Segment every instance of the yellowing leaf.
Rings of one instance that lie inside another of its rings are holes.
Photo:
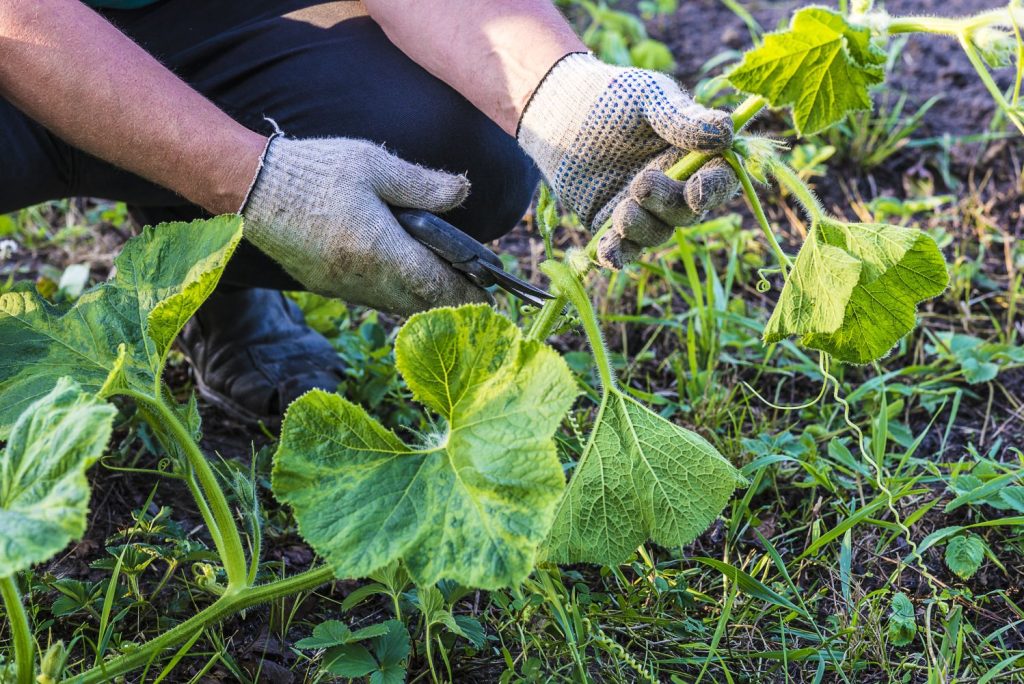
[[[85,532],[90,490],[84,473],[101,455],[109,440],[115,409],[88,394],[83,394],[79,386],[62,378],[50,392],[27,407],[15,424],[6,447],[0,457],[0,577],[8,577],[33,565],[48,560]]]
[[[273,487],[276,497],[292,506],[303,537],[332,565],[338,577],[362,577],[399,558],[420,587],[448,578],[480,589],[510,586],[524,579],[533,568],[537,547],[548,531],[564,481],[552,437],[578,391],[562,357],[542,343],[526,340],[512,323],[485,305],[456,308],[437,309],[411,317],[396,340],[396,363],[416,399],[445,418],[447,429],[417,445],[408,445],[357,406],[336,395],[315,390],[297,400],[288,410],[274,464]]]
[[[791,335],[799,335],[804,346],[828,352],[838,360],[862,364],[881,358],[916,325],[916,304],[941,293],[949,281],[944,259],[934,240],[920,230],[883,224],[851,224],[823,217],[812,226],[811,233],[801,249],[764,333],[765,342],[777,342]]]
[[[841,121],[849,112],[872,108],[868,87],[883,82],[886,54],[871,42],[869,29],[852,25],[839,13],[820,7],[807,7],[796,12],[788,30],[766,35],[762,45],[747,52],[742,62],[727,75],[737,89],[765,97],[774,107],[791,106],[797,131],[802,135],[810,135]]]
[[[0,295],[0,439],[7,433],[17,416],[33,401],[46,394],[60,376],[69,376],[90,392],[105,391],[113,393],[135,390],[152,395],[171,343],[187,320],[214,289],[228,260],[241,237],[240,217],[220,217],[202,222],[164,224],[155,228],[147,227],[139,236],[130,240],[116,260],[117,275],[111,280],[87,291],[70,307],[52,305],[30,288]]]

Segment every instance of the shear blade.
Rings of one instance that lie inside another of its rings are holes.
[[[520,299],[536,306],[542,306],[546,300],[554,299],[553,295],[535,286],[520,279],[501,268],[481,260],[477,262],[488,272],[492,275],[495,281],[499,286]]]

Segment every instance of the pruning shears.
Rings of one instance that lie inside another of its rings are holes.
[[[525,302],[540,307],[546,300],[554,299],[553,295],[505,271],[500,260],[492,251],[464,232],[430,212],[410,209],[393,209],[398,222],[407,232],[456,269],[463,273],[475,284],[483,288],[496,285]]]

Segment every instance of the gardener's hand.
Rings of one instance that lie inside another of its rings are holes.
[[[716,207],[733,195],[739,185],[733,172],[721,158],[708,163],[685,183],[674,181],[663,172],[688,151],[716,152],[730,146],[734,129],[727,113],[698,106],[671,77],[656,72],[606,65],[590,54],[570,54],[558,62],[540,85],[522,115],[517,137],[552,185],[557,195],[585,224],[596,231],[610,216],[614,227],[599,244],[598,258],[605,267],[617,268],[638,257],[644,247],[659,245],[670,237],[673,227],[695,223],[708,210]]]
[[[271,141],[250,196],[243,209],[245,236],[311,291],[395,313],[408,314],[436,306],[489,301],[485,293],[403,230],[387,205],[442,213],[460,204],[470,191],[466,177],[431,170],[403,161],[369,141],[341,138],[295,140],[278,136]]]

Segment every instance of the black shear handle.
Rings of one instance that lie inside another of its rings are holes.
[[[455,268],[463,272],[480,287],[487,287],[495,283],[495,277],[479,262],[486,262],[500,269],[502,264],[499,258],[485,246],[464,232],[434,214],[426,211],[409,209],[392,209],[400,225],[410,234],[436,254]]]

